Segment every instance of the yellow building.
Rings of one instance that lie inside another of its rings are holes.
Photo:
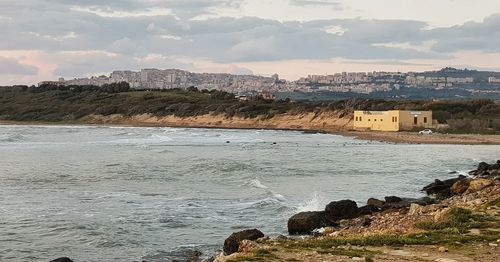
[[[411,111],[392,110],[388,111],[354,111],[354,130],[359,130],[393,131],[410,130],[418,128],[430,128],[433,126],[432,111]]]

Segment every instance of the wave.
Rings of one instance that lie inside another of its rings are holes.
[[[26,139],[23,135],[19,134],[3,134],[5,135],[0,135],[0,142],[20,142],[25,140]]]
[[[262,183],[259,179],[256,178],[242,185],[245,186],[251,186],[257,188],[264,189],[268,189],[268,187],[262,184]]]
[[[315,191],[311,199],[307,200],[300,204],[296,207],[296,211],[299,212],[315,211],[322,210],[324,209],[324,205],[321,203],[323,202],[321,196],[316,192]]]

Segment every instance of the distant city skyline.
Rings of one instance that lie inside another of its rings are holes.
[[[0,85],[33,84],[49,79],[83,77],[104,74],[108,75],[114,70],[139,70],[143,68],[177,68],[194,72],[269,75],[277,73],[284,79],[295,80],[307,75],[322,75],[343,72],[397,71],[401,72],[435,70],[448,66],[460,68],[500,71],[500,6],[497,0],[274,0],[113,0],[103,2],[78,0],[22,0],[16,1],[0,0],[0,31],[3,39],[0,43]]]

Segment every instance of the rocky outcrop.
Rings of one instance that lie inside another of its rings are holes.
[[[351,200],[343,200],[339,201],[334,201],[329,203],[325,208],[325,212],[328,220],[331,221],[337,221],[341,219],[347,219],[357,217],[358,213],[358,208],[356,202],[355,202]]]
[[[500,159],[494,164],[489,164],[485,162],[479,163],[477,169],[470,172],[469,173],[472,177],[459,176],[459,177],[442,181],[437,179],[432,183],[422,189],[429,195],[434,195],[438,199],[445,199],[455,195],[467,194],[481,190],[484,188],[492,185],[494,180],[500,180]]]
[[[289,234],[293,235],[298,234],[309,234],[315,229],[321,228],[327,226],[333,226],[332,222],[327,220],[325,211],[311,211],[309,212],[302,212],[295,215],[291,217],[288,221],[288,230]]]
[[[478,178],[480,179],[477,179],[470,181],[467,189],[465,192],[467,194],[479,191],[494,184],[495,183],[491,180],[482,178]]]
[[[452,193],[451,188],[457,181],[465,179],[466,177],[462,175],[461,174],[458,178],[449,179],[441,181],[442,180],[437,179],[432,183],[424,187],[423,189],[428,195],[432,195],[436,196],[436,198],[440,199],[444,199],[452,196]]]
[[[483,178],[498,179],[500,178],[500,160],[497,160],[496,163],[492,164],[487,164],[489,163],[483,162],[479,163],[477,169],[470,172],[469,173],[471,176]]]
[[[470,178],[464,178],[466,179],[462,179],[454,183],[451,188],[451,193],[454,195],[465,193],[468,188],[470,184],[471,180]]]
[[[369,198],[367,202],[367,205],[371,205],[377,207],[382,208],[385,203],[384,201],[377,199],[373,198]]]
[[[240,244],[241,241],[246,240],[256,240],[262,237],[264,237],[264,234],[260,231],[256,229],[248,229],[250,230],[245,230],[231,234],[224,242],[224,245],[223,250],[225,255],[230,255],[230,254],[238,252]]]

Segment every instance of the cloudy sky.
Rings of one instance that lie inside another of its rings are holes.
[[[177,68],[200,72],[252,73],[265,75],[277,73],[284,78],[294,80],[303,75],[353,71],[392,70],[404,71],[438,69],[447,66],[494,70],[500,70],[500,4],[495,0],[226,0],[0,0],[0,85],[15,84],[30,84],[45,80],[107,74],[114,70],[149,68]]]

